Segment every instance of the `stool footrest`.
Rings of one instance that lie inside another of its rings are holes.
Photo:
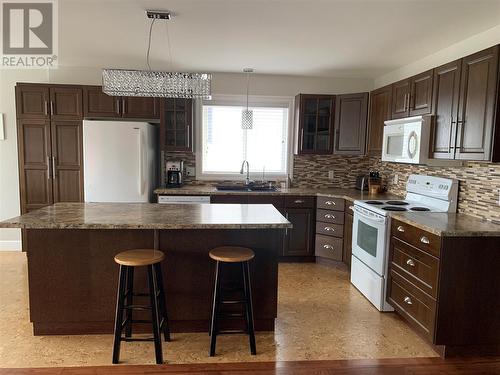
[[[154,338],[131,338],[123,337],[122,336],[121,341],[130,342],[150,342],[154,341]]]
[[[221,330],[216,332],[216,335],[225,334],[245,334],[249,333],[245,330]]]
[[[246,316],[242,313],[220,313],[219,312],[218,317],[221,317],[229,319],[240,319],[245,317]]]
[[[126,309],[137,310],[151,310],[151,306],[135,305],[126,305],[122,308]]]
[[[246,303],[246,300],[224,300],[220,302],[222,303],[220,304],[227,305],[242,304]]]

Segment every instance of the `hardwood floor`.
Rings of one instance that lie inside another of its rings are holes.
[[[0,375],[108,375],[168,374],[172,375],[181,374],[212,374],[227,375],[231,374],[240,375],[244,374],[269,375],[273,374],[286,375],[292,374],[297,375],[355,375],[430,375],[434,374],[445,375],[500,375],[500,357],[492,357],[490,358],[473,358],[446,360],[438,358],[384,359],[321,361],[266,362],[242,363],[192,364],[170,365],[126,365],[94,367],[27,368],[21,369],[0,369]]]

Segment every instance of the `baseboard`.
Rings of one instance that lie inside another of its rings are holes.
[[[21,240],[0,240],[0,251],[22,251],[22,247]]]

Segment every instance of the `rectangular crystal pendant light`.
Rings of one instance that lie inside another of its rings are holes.
[[[211,83],[212,75],[209,73],[188,73],[141,70],[104,69],[102,75],[102,82],[103,92],[112,96],[131,96],[154,97],[181,98],[196,98],[211,99]]]

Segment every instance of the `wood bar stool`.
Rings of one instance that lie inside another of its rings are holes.
[[[135,249],[121,252],[114,257],[114,261],[120,265],[116,307],[113,353],[112,363],[117,364],[119,361],[121,341],[154,341],[155,346],[156,364],[163,364],[161,337],[160,331],[163,331],[165,341],[170,341],[170,333],[166,307],[165,296],[161,266],[161,262],[165,257],[164,253],[158,250],[148,249]],[[149,293],[134,293],[133,289],[134,271],[134,267],[147,266],[148,275]],[[152,323],[153,333],[153,338],[132,338],[132,323]],[[147,320],[134,320],[131,313],[135,310],[151,310],[151,321]],[[133,297],[149,297],[150,305],[137,305],[133,303]],[[121,334],[125,328],[125,338]]]
[[[251,249],[242,247],[230,246],[213,248],[209,253],[210,258],[216,261],[215,282],[213,301],[212,313],[209,332],[210,336],[210,347],[209,356],[215,356],[216,340],[218,334],[228,334],[247,333],[249,336],[250,350],[252,355],[256,355],[256,350],[254,325],[251,286],[249,270],[249,261],[254,258],[255,254]],[[223,289],[221,286],[222,263],[240,263],[243,283],[243,289],[239,288],[234,289],[238,292],[242,293],[242,298],[235,300],[227,300],[223,299]],[[219,329],[219,317],[234,318],[245,318],[246,330],[228,330],[224,331]],[[232,312],[224,312],[221,307],[225,305],[239,305],[244,306],[244,312],[240,314]]]

